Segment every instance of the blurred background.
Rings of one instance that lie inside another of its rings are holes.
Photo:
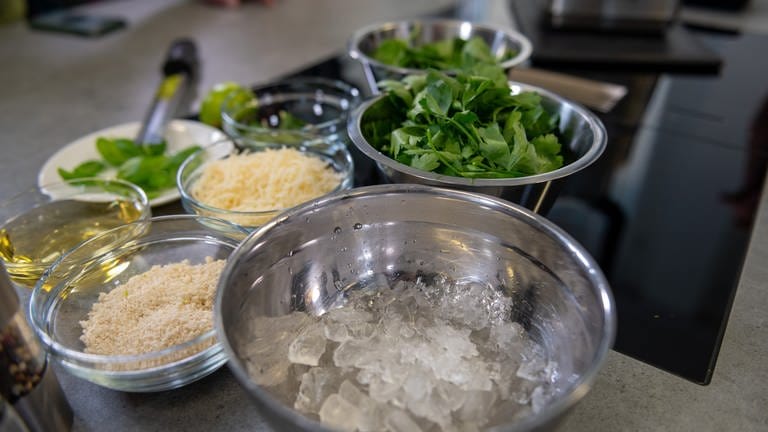
[[[106,126],[142,118],[160,78],[159,67],[169,42],[184,35],[196,39],[202,61],[198,94],[225,80],[254,85],[293,75],[316,75],[342,79],[365,89],[360,67],[346,57],[345,42],[353,30],[372,21],[437,15],[504,24],[527,35],[534,47],[530,62],[512,73],[513,79],[525,80],[573,98],[597,112],[609,132],[609,148],[596,164],[568,181],[548,216],[590,250],[608,276],[617,301],[619,324],[616,351],[698,384],[708,384],[716,374],[718,356],[751,236],[768,160],[768,79],[768,0],[603,1],[591,0],[408,0],[367,1],[297,0],[210,2],[201,0],[129,1],[45,1],[1,0],[0,5],[0,58],[4,87],[0,101],[0,127],[4,132],[0,193],[3,197],[34,184],[38,169],[51,154],[71,140]],[[105,395],[91,406],[92,389],[62,377],[74,404],[99,419],[124,400]],[[127,399],[150,416],[159,412],[150,406],[152,400]],[[754,346],[749,332],[735,336],[739,346]],[[182,394],[191,398],[210,389],[205,383]],[[200,97],[189,105],[187,117],[195,118]],[[754,305],[755,320],[763,314],[765,299]],[[719,401],[739,412],[739,400]],[[233,390],[222,397],[236,403],[239,393]],[[318,32],[312,25],[319,22],[334,22]],[[220,375],[210,382],[234,384]]]

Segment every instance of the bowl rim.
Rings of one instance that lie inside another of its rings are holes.
[[[305,134],[310,133],[317,133],[334,125],[334,124],[343,123],[353,109],[357,107],[363,100],[361,92],[357,87],[341,79],[334,79],[317,76],[302,76],[304,75],[249,86],[245,89],[255,96],[256,92],[265,90],[284,85],[289,85],[294,84],[316,86],[326,86],[337,90],[349,96],[350,100],[350,104],[348,108],[342,111],[342,115],[338,118],[327,120],[323,122],[312,124],[308,124],[298,129],[294,130],[294,132]],[[221,116],[222,126],[229,125],[252,132],[257,131],[278,132],[279,130],[268,128],[247,125],[237,120],[230,113],[229,102],[238,95],[234,93],[225,98],[222,102]]]
[[[229,277],[233,272],[241,253],[265,241],[261,238],[266,236],[272,229],[285,223],[290,219],[302,220],[305,215],[331,205],[364,196],[395,194],[423,194],[436,197],[448,197],[477,203],[490,210],[504,212],[525,221],[535,229],[545,233],[566,247],[570,254],[587,269],[586,273],[593,286],[592,290],[602,306],[602,315],[604,330],[594,352],[592,365],[562,394],[553,402],[537,413],[526,417],[514,424],[503,424],[490,428],[490,430],[529,431],[548,424],[563,415],[589,392],[605,362],[615,340],[617,329],[615,300],[607,280],[594,258],[569,234],[549,220],[520,205],[495,197],[479,193],[420,184],[385,184],[361,187],[326,196],[290,209],[253,232],[240,243],[227,262],[220,278],[214,302],[214,327],[219,342],[228,359],[228,367],[249,396],[266,405],[270,411],[283,420],[296,424],[308,430],[332,430],[326,426],[303,415],[279,401],[259,385],[253,382],[231,344],[224,323],[221,309]]]
[[[499,64],[505,70],[521,64],[529,59],[533,51],[532,45],[529,39],[522,33],[509,27],[494,24],[477,22],[467,20],[443,18],[418,18],[414,19],[382,21],[366,25],[353,32],[347,43],[347,50],[350,57],[366,64],[386,69],[398,74],[405,75],[424,73],[424,69],[395,66],[380,62],[362,51],[359,46],[364,37],[375,31],[395,28],[405,25],[419,24],[424,25],[446,24],[455,27],[467,26],[480,29],[501,32],[519,45],[519,53]],[[449,73],[454,72],[448,69]]]
[[[239,140],[248,141],[244,138],[225,138],[195,152],[187,157],[178,168],[176,175],[176,184],[181,197],[182,203],[189,203],[205,211],[222,215],[253,217],[266,217],[280,213],[292,207],[289,207],[269,210],[255,211],[229,210],[211,206],[196,199],[188,189],[192,186],[189,181],[184,182],[182,176],[186,173],[188,166],[192,164],[199,155],[205,152],[211,152],[226,145],[230,148],[230,153],[238,150],[238,146],[235,142]],[[346,146],[329,146],[335,151],[342,151],[348,169],[338,172],[344,176],[337,187],[328,194],[350,189],[354,173],[354,162],[350,153]],[[260,143],[255,148],[245,148],[245,151],[250,153],[269,148],[275,149],[288,148],[296,148],[303,153],[307,151],[322,154],[322,152],[315,152],[315,146],[311,145],[291,144],[283,144],[279,143],[271,144]],[[202,167],[196,167],[196,171]]]
[[[378,164],[420,179],[424,181],[447,185],[473,187],[501,187],[518,186],[549,182],[570,175],[587,167],[596,161],[602,154],[607,146],[607,135],[604,124],[597,116],[582,105],[543,88],[520,82],[508,80],[511,91],[515,94],[526,91],[533,91],[560,104],[569,106],[582,118],[586,121],[594,135],[592,144],[585,154],[574,161],[555,170],[544,173],[521,177],[499,178],[468,178],[452,176],[422,170],[403,164],[374,148],[362,134],[361,123],[365,111],[375,103],[387,96],[384,94],[373,97],[364,102],[354,110],[348,121],[348,135],[355,146],[363,153]]]
[[[52,338],[48,331],[49,325],[48,321],[52,312],[51,307],[57,305],[61,301],[45,301],[52,293],[44,289],[43,283],[74,250],[85,247],[101,238],[137,225],[157,222],[170,223],[182,220],[192,220],[202,222],[214,222],[246,236],[249,232],[243,228],[226,220],[199,215],[185,214],[157,216],[116,227],[83,242],[60,257],[45,271],[32,290],[28,307],[29,320],[35,332],[49,352],[61,362],[66,363],[68,368],[73,368],[83,371],[94,372],[100,375],[122,380],[149,377],[182,364],[193,363],[201,357],[206,357],[222,350],[216,338],[216,332],[213,328],[187,341],[160,350],[139,354],[116,355],[94,354],[71,349]],[[204,342],[213,338],[214,343],[207,347],[188,356],[166,363],[142,369],[116,370],[97,368],[92,365],[115,365],[155,360]],[[86,264],[113,253],[114,249],[91,257]],[[132,243],[129,248],[136,248],[143,243]],[[232,251],[236,249],[235,244]]]
[[[117,184],[133,191],[138,195],[138,201],[147,210],[142,212],[141,218],[146,219],[150,217],[151,209],[150,203],[145,191],[139,186],[134,183],[122,179],[91,176],[50,182],[32,186],[21,192],[0,201],[0,209],[27,197],[32,192],[38,193],[42,196],[46,196],[52,201],[56,201],[63,197],[68,197],[82,193],[76,189],[82,186],[98,186],[91,183]],[[66,194],[56,194],[55,189],[63,188]],[[19,215],[15,215],[10,218],[4,220],[0,220],[0,224],[3,224]],[[34,208],[40,207],[37,204]]]

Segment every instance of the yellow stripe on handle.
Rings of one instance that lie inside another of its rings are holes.
[[[168,76],[164,78],[159,87],[156,97],[162,100],[167,100],[171,99],[178,90],[183,78],[183,74],[174,74]]]

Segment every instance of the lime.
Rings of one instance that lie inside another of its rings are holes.
[[[224,101],[231,96],[234,103],[238,105],[245,105],[254,98],[251,91],[237,83],[233,82],[224,82],[215,85],[206,95],[201,104],[199,118],[201,122],[217,127],[221,127],[221,112]]]

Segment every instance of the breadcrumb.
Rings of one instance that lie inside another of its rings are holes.
[[[80,339],[85,345],[85,353],[112,355],[140,354],[161,350],[191,340],[213,328],[213,303],[216,286],[225,261],[207,257],[205,263],[191,266],[188,260],[161,266],[154,266],[148,271],[134,276],[108,293],[101,293],[97,302],[93,304],[86,320],[80,322],[83,332]]]

